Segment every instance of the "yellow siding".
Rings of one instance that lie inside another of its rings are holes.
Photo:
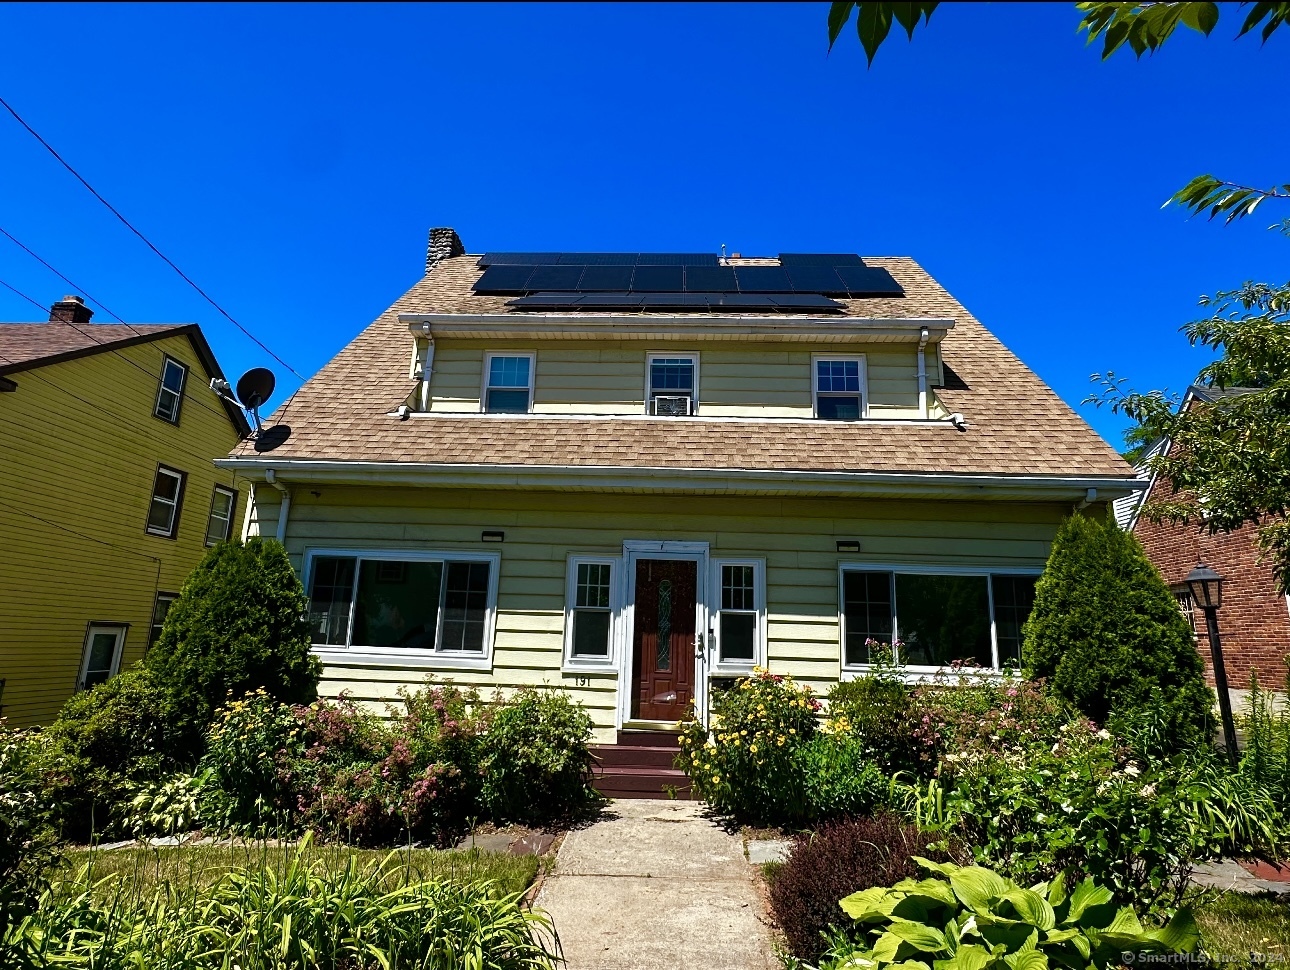
[[[0,486],[0,672],[5,681],[2,713],[14,727],[49,722],[75,689],[89,622],[128,623],[121,668],[141,658],[146,645],[156,591],[178,592],[187,574],[206,551],[204,540],[214,484],[236,485],[233,474],[215,469],[211,459],[225,455],[238,440],[233,424],[206,385],[208,378],[186,336],[175,336],[15,374],[18,391],[0,394],[0,452],[5,467]],[[145,523],[156,470],[159,463],[188,473],[176,540],[145,535]],[[190,367],[178,427],[152,416],[164,352]],[[233,532],[239,532],[247,493],[240,487]]]
[[[589,684],[579,687],[576,676],[560,673],[567,556],[571,553],[621,554],[624,539],[707,541],[711,556],[766,558],[769,664],[824,689],[839,676],[838,565],[840,561],[1039,567],[1044,563],[1056,525],[1068,508],[1061,505],[713,497],[621,496],[565,493],[345,487],[327,485],[294,490],[287,532],[287,546],[298,569],[310,547],[470,550],[500,552],[497,632],[493,672],[439,672],[435,677],[504,690],[529,683],[569,687],[592,713],[603,738],[614,723],[617,677],[614,673],[586,674]],[[419,683],[425,671],[410,667],[331,666],[326,668],[322,692],[330,695],[346,689],[357,698],[377,704],[394,700],[397,687]],[[277,493],[260,486],[253,527],[271,535],[277,528]],[[835,543],[839,537],[860,539],[861,554],[838,554]],[[504,529],[505,543],[483,545],[479,540],[484,529]]]
[[[485,352],[511,350],[536,351],[533,412],[552,414],[585,413],[634,414],[643,413],[647,353],[652,350],[699,353],[699,413],[715,417],[812,417],[812,349],[795,345],[755,343],[708,345],[647,346],[641,341],[564,341],[530,342],[438,339],[435,348],[430,386],[431,412],[475,412],[479,411]],[[914,344],[875,344],[835,346],[837,354],[865,354],[872,417],[918,418],[917,354]],[[929,385],[937,381],[937,359],[933,351],[927,354]]]

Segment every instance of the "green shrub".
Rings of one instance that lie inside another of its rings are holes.
[[[184,721],[186,754],[193,762],[200,754],[201,739],[215,712],[226,700],[260,688],[279,701],[304,703],[315,698],[320,664],[310,652],[310,633],[304,618],[308,602],[283,547],[275,541],[252,538],[245,543],[234,541],[216,544],[191,574],[167,614],[161,633],[144,661]]]
[[[205,753],[198,767],[203,781],[199,809],[203,824],[221,831],[257,833],[295,828],[299,805],[292,783],[291,766],[302,758],[305,749],[303,724],[291,707],[272,699],[261,689],[225,705],[216,714],[205,738]]]
[[[0,719],[0,966],[3,962],[5,931],[32,908],[44,887],[47,871],[58,860],[57,843],[49,818],[49,806],[43,795],[36,750],[40,739],[27,733],[9,730]]]
[[[1037,585],[1035,604],[1025,631],[1023,657],[1032,675],[1047,679],[1051,687],[1095,721],[1116,729],[1115,719],[1156,703],[1167,726],[1163,734],[1178,751],[1208,737],[1212,697],[1203,677],[1203,667],[1190,627],[1179,611],[1174,597],[1136,539],[1109,521],[1076,514],[1065,521],[1058,530],[1047,566]]]
[[[867,758],[889,773],[906,772],[922,775],[934,768],[940,739],[930,721],[924,722],[924,713],[915,688],[894,676],[864,676],[834,684],[828,695],[828,718],[834,732],[853,735],[862,746]]]
[[[1241,723],[1246,738],[1240,765],[1241,774],[1255,784],[1265,788],[1282,814],[1290,818],[1290,707],[1284,696],[1278,704],[1276,697],[1261,689],[1256,676],[1253,676],[1247,709]]]
[[[913,857],[931,853],[929,845],[933,838],[891,816],[826,823],[815,832],[796,837],[788,859],[769,880],[769,897],[776,920],[795,958],[815,961],[826,949],[825,933],[832,928],[852,923],[838,905],[838,899],[860,890],[889,885],[919,873]]]
[[[709,730],[694,718],[683,723],[679,739],[681,748],[676,764],[690,776],[694,792],[716,809],[741,821],[772,824],[793,824],[809,818],[810,806],[802,779],[800,750],[818,733],[816,714],[820,706],[809,687],[795,685],[792,678],[758,669],[751,677],[740,680],[736,687],[714,695]]]
[[[904,970],[930,970],[934,966],[979,970],[1038,970],[1052,966],[1081,970],[1112,968],[1134,963],[1136,954],[1190,953],[1196,949],[1200,935],[1188,910],[1180,910],[1164,928],[1145,928],[1131,908],[1114,909],[1112,892],[1088,878],[1067,895],[1063,875],[1027,889],[987,869],[916,859],[931,875],[923,880],[905,879],[890,888],[869,888],[842,899],[839,905],[864,931],[857,943],[838,942],[821,969],[861,966],[875,968],[898,965]]]
[[[163,778],[182,766],[176,756],[181,728],[166,696],[148,669],[135,667],[69,699],[55,721],[43,732],[44,752],[41,760],[47,797],[63,835],[69,839],[87,840],[93,832],[105,833],[119,831],[126,803],[137,786]]]
[[[555,970],[560,952],[550,918],[524,908],[521,893],[504,893],[488,882],[401,881],[396,854],[390,853],[381,864],[363,865],[352,855],[343,867],[310,859],[307,838],[283,871],[244,866],[223,874],[213,885],[179,890],[168,884],[158,886],[150,897],[132,898],[127,885],[113,898],[104,886],[73,882],[45,894],[40,910],[22,925],[14,940],[25,967],[85,966],[103,970],[223,970],[234,965],[244,970],[282,970],[309,967],[343,970],[383,967],[436,970]]]
[[[588,747],[594,723],[586,712],[561,691],[524,687],[490,714],[490,722],[483,738],[480,770],[482,777],[482,803],[489,817],[496,821],[516,821],[535,824],[581,815],[600,801],[590,783],[592,758]]]
[[[209,778],[209,772],[199,774],[179,773],[157,782],[146,783],[140,786],[124,812],[123,827],[137,838],[156,835],[171,836],[188,833],[197,825],[201,800]]]
[[[804,790],[806,805],[806,817],[813,821],[868,814],[886,805],[889,787],[888,777],[868,759],[866,747],[857,739],[846,734],[818,733],[798,749],[797,767]]]

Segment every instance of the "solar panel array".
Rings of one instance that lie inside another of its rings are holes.
[[[660,309],[714,311],[760,308],[776,312],[842,311],[845,307],[826,297],[863,298],[904,296],[904,291],[885,269],[867,266],[857,254],[780,254],[780,265],[728,265],[712,254],[611,253],[490,253],[480,258],[478,265],[486,269],[474,285],[475,294],[518,296],[507,305],[516,309]]]

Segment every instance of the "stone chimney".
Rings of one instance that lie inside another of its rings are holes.
[[[446,227],[430,228],[426,262],[426,272],[429,273],[434,266],[444,259],[464,255],[466,251],[457,233],[454,229]]]
[[[49,321],[78,324],[83,323],[89,323],[94,312],[86,306],[82,297],[75,295],[68,295],[51,307]]]

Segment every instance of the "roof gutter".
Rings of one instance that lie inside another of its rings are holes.
[[[1146,484],[1135,478],[895,472],[825,472],[767,469],[727,469],[626,466],[516,465],[475,463],[431,463],[232,457],[215,460],[216,465],[249,477],[289,472],[293,481],[344,484],[396,485],[453,488],[586,489],[605,491],[658,492],[688,491],[715,494],[750,493],[789,495],[992,498],[1044,501],[1079,501],[1087,497],[1091,488],[1104,501],[1141,489]]]

